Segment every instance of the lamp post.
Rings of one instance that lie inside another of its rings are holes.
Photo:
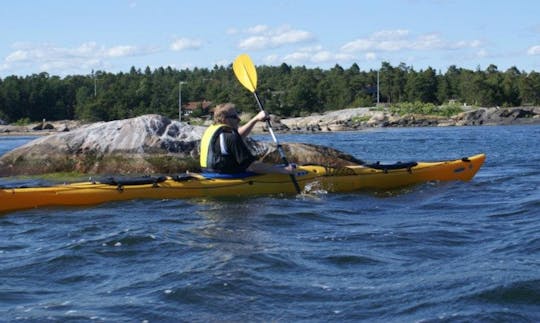
[[[94,97],[98,96],[97,95],[97,75],[95,74],[93,68],[92,71],[92,77],[94,81]]]
[[[184,84],[187,82],[181,81],[179,83],[179,105],[178,109],[179,113],[179,120],[181,123],[181,112],[182,114],[181,109],[182,101],[181,94],[182,84]]]
[[[380,102],[380,98],[379,85],[380,87],[379,78],[379,68],[377,71],[377,106],[379,106]]]

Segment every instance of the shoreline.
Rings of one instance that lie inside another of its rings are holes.
[[[483,108],[471,109],[450,117],[416,114],[396,115],[387,111],[373,110],[369,108],[354,108],[330,111],[323,114],[304,117],[287,118],[281,119],[272,115],[273,130],[278,133],[296,133],[300,134],[326,132],[359,131],[376,128],[425,127],[493,126],[502,125],[517,125],[540,124],[540,107],[524,107],[502,108],[494,107],[492,108]],[[0,137],[17,137],[26,136],[39,137],[68,132],[90,124],[75,120],[61,120],[59,121],[45,121],[23,126],[15,125],[0,125]],[[252,134],[263,134],[268,132],[266,125],[258,123],[253,129]]]
[[[409,114],[399,115],[383,110],[372,110],[368,108],[356,108],[334,111],[330,111],[320,115],[313,115],[305,117],[282,119],[273,121],[274,132],[291,133],[308,133],[354,131],[360,131],[379,128],[403,128],[426,127],[445,127],[478,126],[517,125],[540,124],[540,107],[521,107],[505,108],[493,107],[491,108],[480,108],[470,109],[449,117],[419,114]],[[253,130],[256,134],[269,132],[265,125],[257,124]]]
[[[4,137],[15,136],[31,136],[38,137],[51,135],[69,131],[74,130],[85,124],[81,121],[73,120],[61,120],[59,121],[46,121],[34,123],[26,125],[0,125],[0,136],[6,136]]]

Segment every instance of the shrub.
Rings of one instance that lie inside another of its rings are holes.
[[[455,104],[448,104],[440,106],[437,106],[431,103],[423,103],[419,102],[409,103],[400,103],[394,104],[390,106],[390,112],[400,115],[413,114],[430,115],[450,117],[450,116],[455,115],[463,111],[463,110],[459,105]]]

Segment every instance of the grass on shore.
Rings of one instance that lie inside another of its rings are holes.
[[[438,106],[434,104],[430,103],[426,103],[418,102],[411,103],[405,102],[407,103],[399,103],[393,104],[384,110],[401,116],[409,114],[426,115],[437,116],[450,117],[458,114],[464,111],[462,105],[455,103],[451,103]]]

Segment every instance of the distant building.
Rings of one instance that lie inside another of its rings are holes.
[[[212,103],[213,102],[204,100],[202,101],[195,101],[189,102],[184,106],[182,107],[183,113],[183,115],[188,116],[192,114],[195,110],[200,109],[202,110],[202,115],[206,115],[210,113],[210,107]]]

